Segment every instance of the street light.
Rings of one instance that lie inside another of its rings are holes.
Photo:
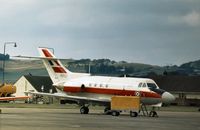
[[[3,82],[2,80],[3,84],[2,82],[3,86],[5,82],[5,76],[4,78],[5,72],[4,73],[5,70],[5,59],[6,45],[9,44],[13,44],[15,48],[16,46],[17,48],[17,46],[16,42],[5,42],[4,45],[4,52],[3,65]]]

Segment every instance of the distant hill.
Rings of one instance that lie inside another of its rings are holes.
[[[200,60],[196,60],[198,61],[194,61],[182,64],[179,68],[180,68],[188,72],[190,72],[190,74],[196,75],[200,75]]]
[[[180,67],[183,68],[189,68],[196,69],[200,70],[200,60],[196,60],[198,61],[194,61],[182,64]]]
[[[143,77],[155,75],[200,75],[200,60],[191,62],[185,63],[179,66],[173,65],[175,66],[158,66],[146,64],[138,63],[129,63],[125,61],[122,61],[118,62],[108,59],[95,59],[97,60],[84,59],[76,60],[72,59],[68,59],[66,60],[62,60],[62,62],[70,71],[77,72],[81,72],[88,73],[90,69],[90,71],[91,75],[102,75],[117,76],[121,76],[125,75],[130,76]],[[10,82],[14,82],[20,77],[23,75],[28,75],[26,74],[35,75],[48,75],[48,74],[41,60],[9,60],[7,61],[6,62],[5,72],[5,77],[6,81]],[[0,61],[0,79],[2,79],[2,61]]]
[[[137,63],[130,63],[123,61],[118,62],[107,59],[100,59],[94,60],[86,59],[82,59],[80,60],[75,60],[67,63],[69,69],[76,72],[84,72],[88,73],[89,71],[89,66],[90,68],[90,72],[91,74],[100,75],[111,75],[115,76],[118,75],[122,75],[126,74],[139,76],[142,75],[152,72],[157,72],[155,73],[161,74],[163,71],[162,67],[145,64]]]

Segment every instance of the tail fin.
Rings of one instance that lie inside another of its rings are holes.
[[[45,66],[53,83],[56,84],[60,82],[65,82],[68,78],[71,72],[64,67],[60,61],[61,60],[56,59],[56,57],[54,55],[49,49],[45,48],[38,48],[40,55],[43,59],[42,59]]]

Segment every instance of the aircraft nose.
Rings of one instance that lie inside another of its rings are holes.
[[[168,104],[174,101],[175,99],[175,98],[172,94],[168,92],[164,92],[162,95],[162,99],[163,103],[164,103]]]

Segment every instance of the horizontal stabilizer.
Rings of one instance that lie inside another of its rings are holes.
[[[24,56],[18,55],[20,56],[13,56],[11,57],[19,58],[32,59],[39,59],[44,60],[42,59],[53,60],[68,60],[66,59],[61,58],[49,57],[41,57],[37,56],[39,57],[28,56]]]

